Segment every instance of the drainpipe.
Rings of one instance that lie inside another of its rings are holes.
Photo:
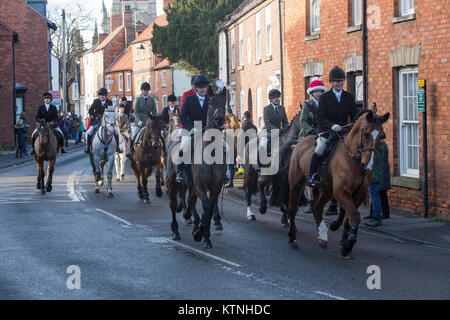
[[[15,64],[15,43],[19,41],[18,33],[17,32],[13,32],[12,43],[12,86],[13,100],[12,104],[13,110],[13,126],[15,125],[16,115],[16,110],[15,112],[16,104],[16,88],[15,90],[16,84]]]
[[[174,67],[172,66],[170,67],[171,71],[172,85],[172,94],[175,95],[174,90]]]
[[[362,38],[362,46],[363,80],[363,110],[367,109],[368,107],[368,68],[367,64],[368,60],[368,51],[367,44],[368,46],[367,27],[367,0],[362,0],[362,4],[363,22],[362,29],[363,27]]]
[[[283,60],[283,32],[282,23],[281,4],[282,0],[278,1],[279,18],[279,22],[280,40],[280,70],[281,76],[280,74],[281,94],[282,102],[284,105],[285,101],[284,86],[284,79]]]
[[[224,25],[223,29],[225,36],[225,41],[226,59],[226,78],[227,76],[226,83],[227,87],[229,87],[230,83],[229,63],[228,46],[228,36],[227,27],[225,26]],[[227,102],[226,100],[227,106],[227,110],[229,109],[230,97],[230,93],[228,89],[227,92]]]

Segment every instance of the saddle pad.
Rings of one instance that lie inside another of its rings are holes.
[[[145,129],[145,127],[142,127],[137,134],[134,140],[135,145],[140,143],[144,133]]]
[[[339,137],[337,135],[333,134],[327,142],[326,144],[326,148],[322,160],[321,164],[324,165],[328,165],[331,160],[332,156],[333,156],[336,149],[337,145],[339,141]]]

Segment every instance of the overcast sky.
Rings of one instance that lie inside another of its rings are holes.
[[[71,10],[75,10],[73,4],[79,4],[83,7],[83,12],[88,12],[92,13],[93,17],[96,18],[99,29],[101,25],[102,19],[102,0],[48,0],[48,11],[50,11],[56,7],[61,8],[65,8],[66,12],[70,13]],[[91,30],[82,33],[83,37],[85,41],[90,41],[92,38],[94,27],[94,20],[92,23]],[[163,14],[162,5],[162,0],[157,0],[157,14],[159,15]],[[112,4],[112,0],[104,0],[108,12],[108,14]]]

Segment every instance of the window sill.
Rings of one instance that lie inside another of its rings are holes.
[[[235,69],[233,67],[230,72],[233,73],[235,72]]]
[[[261,59],[259,59],[255,60],[255,63],[253,64],[257,65],[261,64],[262,60],[261,62]]]
[[[312,33],[311,35],[307,36],[305,36],[304,40],[307,41],[317,40],[320,39],[320,32],[316,33]]]
[[[238,71],[244,70],[244,65],[238,67]]]
[[[264,62],[271,61],[272,59],[272,55],[268,55],[270,56],[266,56],[264,60]]]
[[[391,178],[391,182],[392,186],[397,186],[404,187],[412,189],[419,190],[421,189],[420,179],[418,178],[409,177],[405,176],[392,176]]]
[[[346,28],[345,31],[347,34],[359,31],[363,30],[362,29],[362,25],[360,24],[358,25],[351,26]]]
[[[395,17],[391,19],[391,23],[394,24],[403,22],[413,20],[417,19],[416,18],[416,14],[414,13],[412,14],[411,14],[403,16]]]

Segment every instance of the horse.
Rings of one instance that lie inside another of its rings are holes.
[[[128,152],[129,146],[128,140],[131,138],[127,137],[124,133],[119,133],[119,145],[120,149],[124,152],[120,153],[115,152],[115,161],[116,177],[117,175],[116,181],[123,181],[125,176],[125,165],[127,160],[126,153]]]
[[[194,163],[190,165],[191,169],[185,176],[188,186],[194,191],[189,193],[188,208],[193,208],[192,212],[195,219],[192,234],[195,241],[200,242],[203,238],[203,245],[205,249],[212,248],[212,244],[210,240],[210,226],[214,211],[217,206],[218,198],[224,183],[226,172],[226,163],[220,164],[215,162],[211,164],[205,164],[202,158],[202,163],[198,164]],[[206,126],[205,130],[210,129],[214,129],[223,130],[225,122],[225,103],[226,90],[222,90],[221,94],[215,94],[210,87],[208,90],[209,100]],[[171,157],[172,152],[169,151],[168,172],[168,185],[170,201],[170,206],[172,214],[172,222],[171,226],[173,239],[180,239],[176,218],[177,200],[176,186],[177,185],[175,178],[176,174]],[[202,151],[212,143],[202,139],[203,132],[196,132],[193,139],[202,142]],[[203,212],[201,220],[195,210],[195,204],[198,197],[202,202]],[[175,142],[170,147],[170,151],[172,151],[179,142]],[[194,146],[196,151],[198,146]],[[224,154],[222,159],[226,159]]]
[[[292,152],[291,146],[295,145],[300,131],[300,111],[293,119],[289,125],[285,133],[280,137],[279,149],[272,152],[279,152],[279,169],[277,173],[273,175],[262,175],[257,172],[253,164],[249,164],[250,152],[250,144],[256,141],[251,141],[246,144],[245,151],[244,187],[247,205],[247,217],[249,221],[255,221],[256,217],[251,210],[251,197],[259,191],[260,197],[260,203],[259,212],[264,215],[267,210],[267,202],[265,189],[271,186],[272,190],[269,205],[281,208],[282,214],[281,221],[282,227],[288,227],[287,209],[289,197],[288,172],[289,163]]]
[[[365,110],[359,117],[347,135],[339,135],[339,140],[329,163],[319,171],[322,181],[329,181],[320,186],[318,195],[311,205],[318,231],[318,242],[320,247],[327,248],[328,238],[328,230],[322,216],[324,206],[332,196],[338,201],[345,211],[344,229],[340,243],[340,251],[342,256],[347,259],[352,259],[352,249],[357,240],[358,226],[360,222],[360,214],[357,210],[365,198],[372,176],[375,150],[380,140],[386,137],[382,125],[389,119],[390,113],[379,116],[371,110]],[[311,159],[315,145],[315,136],[308,136],[296,145],[289,166],[289,183],[290,189],[288,210],[290,222],[288,234],[289,238],[289,245],[293,248],[298,248],[296,236],[295,216],[297,212],[299,195],[303,192],[309,171]],[[337,230],[341,222],[337,221],[330,226],[333,232]]]
[[[34,143],[34,147],[35,153],[34,157],[37,167],[38,171],[37,182],[36,188],[41,190],[41,194],[44,195],[48,192],[52,192],[52,181],[56,157],[59,151],[57,138],[51,129],[49,124],[44,120],[40,120],[37,124],[38,136]],[[46,185],[44,182],[45,175],[44,166],[44,161],[48,161],[47,172],[48,179]]]
[[[162,197],[161,180],[163,145],[161,134],[163,127],[160,116],[154,116],[149,114],[149,119],[146,124],[143,134],[138,137],[134,145],[135,149],[132,159],[130,161],[131,168],[133,169],[136,179],[139,198],[145,201],[143,203],[151,203],[147,187],[148,181],[148,177],[151,176],[153,169],[155,169],[155,178],[156,182],[155,191],[157,197]]]
[[[116,147],[116,142],[114,138],[115,122],[115,112],[112,110],[106,110],[101,120],[101,124],[94,133],[91,149],[89,155],[95,181],[95,194],[100,192],[100,186],[103,186],[104,180],[105,165],[107,164],[107,177],[108,181],[106,190],[109,198],[113,197],[112,188],[112,179],[114,162],[114,158]]]

